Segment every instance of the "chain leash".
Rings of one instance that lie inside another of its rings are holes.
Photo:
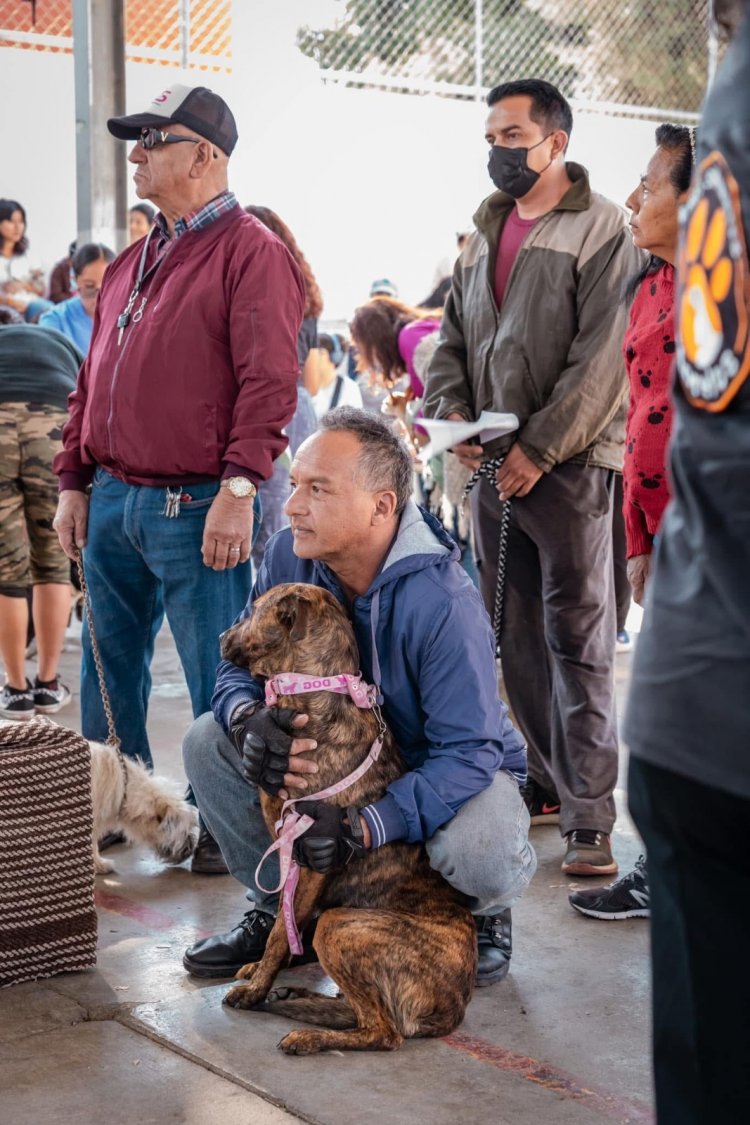
[[[497,576],[493,612],[493,629],[496,646],[496,655],[499,659],[501,653],[501,637],[503,614],[509,528],[510,524],[511,506],[510,500],[500,501],[501,507]],[[462,501],[463,505],[473,489],[482,476],[496,486],[496,473],[503,463],[505,457],[497,457],[483,462],[472,474],[464,488]]]
[[[90,595],[85,577],[82,552],[78,551],[75,560],[84,602],[84,609],[103,707],[107,723],[108,733],[106,744],[113,747],[116,753],[122,773],[124,786],[123,795],[120,811],[124,808],[127,793],[128,777],[127,769],[124,757],[121,751],[121,741],[117,734],[110,699],[105,680],[102,660],[97,638],[95,633]]]

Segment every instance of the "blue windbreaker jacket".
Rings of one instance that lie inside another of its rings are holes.
[[[383,798],[362,810],[370,827],[374,847],[399,838],[411,842],[427,840],[469,800],[488,786],[499,769],[511,771],[520,781],[526,778],[526,757],[522,737],[513,726],[497,692],[492,626],[477,591],[458,561],[459,551],[436,519],[409,502],[390,552],[368,591],[349,606],[366,681],[378,683],[384,698],[383,713],[410,770],[390,785]],[[253,600],[276,584],[302,581],[326,588],[344,605],[348,605],[334,573],[324,564],[295,556],[291,532],[287,527],[271,538],[248,605],[238,620],[248,617]],[[264,686],[246,671],[224,660],[219,666],[212,707],[216,719],[227,731],[232,713],[239,705],[264,698]]]

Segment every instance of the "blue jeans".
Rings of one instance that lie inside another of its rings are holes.
[[[516,779],[506,771],[499,771],[491,785],[461,807],[458,813],[425,844],[430,863],[451,885],[465,894],[473,914],[491,917],[515,903],[526,889],[536,869],[536,856],[528,840],[529,816]],[[190,726],[183,743],[184,766],[206,825],[219,846],[230,872],[250,890],[248,896],[259,909],[275,915],[279,896],[257,887],[254,870],[271,841],[261,812],[258,789],[244,777],[239,754],[211,714],[204,714]],[[265,887],[275,887],[279,880],[279,866],[276,852],[264,864],[260,878]]]
[[[245,606],[252,586],[250,562],[218,573],[202,564],[201,549],[206,514],[219,487],[218,481],[189,486],[191,502],[181,504],[177,518],[165,517],[166,488],[127,485],[99,467],[95,473],[90,502],[87,545],[84,551],[84,565],[106,684],[123,753],[140,759],[150,768],[153,764],[146,727],[151,681],[150,669],[155,639],[166,612],[186,678],[194,717],[209,709],[219,658],[219,637]],[[107,726],[87,627],[84,622],[81,679],[82,730],[85,737],[102,742],[107,737]],[[260,518],[257,508],[254,534]]]

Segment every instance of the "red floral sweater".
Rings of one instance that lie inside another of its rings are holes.
[[[627,557],[649,554],[669,498],[667,474],[667,451],[672,424],[671,379],[675,348],[674,321],[675,280],[673,267],[666,263],[659,271],[645,278],[634,299],[624,343],[624,351],[630,386],[630,401],[627,419],[623,473],[625,522],[627,541]]]

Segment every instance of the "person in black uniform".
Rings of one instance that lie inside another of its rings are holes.
[[[750,924],[750,390],[750,270],[746,248],[750,234],[750,2],[714,0],[717,16],[734,25],[735,35],[703,109],[692,190],[682,213],[676,344],[675,423],[671,453],[673,500],[665,515],[646,601],[644,624],[635,656],[624,736],[631,750],[629,797],[631,813],[647,847],[650,884],[653,974],[653,1044],[658,1122],[662,1125],[732,1125],[750,1120],[750,977],[746,969]]]

